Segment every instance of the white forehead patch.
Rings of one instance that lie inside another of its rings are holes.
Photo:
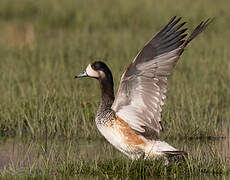
[[[99,73],[96,71],[92,69],[91,64],[89,64],[86,69],[86,72],[88,76],[92,77],[99,78]]]

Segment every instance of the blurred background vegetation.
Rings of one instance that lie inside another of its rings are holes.
[[[196,25],[210,17],[216,17],[215,21],[187,48],[177,65],[169,81],[168,97],[163,112],[163,125],[165,130],[162,135],[163,138],[172,137],[190,138],[195,137],[226,136],[228,129],[223,131],[222,127],[229,127],[230,106],[230,53],[229,48],[230,36],[229,32],[230,28],[230,1],[213,1],[207,0],[195,1],[187,0],[181,1],[177,0],[171,1],[166,0],[156,1],[145,0],[141,1],[125,0],[108,1],[88,0],[8,0],[0,0],[0,7],[0,112],[0,133],[4,136],[55,137],[76,138],[80,137],[95,138],[102,138],[96,129],[94,121],[94,117],[100,98],[99,83],[92,79],[75,80],[74,76],[84,70],[87,64],[95,60],[105,61],[111,69],[114,75],[116,90],[118,87],[120,76],[127,66],[150,38],[165,25],[173,15],[182,16],[190,32]]]
[[[139,178],[164,176],[173,178],[185,175],[210,179],[210,175],[214,174],[213,180],[219,175],[225,173],[229,175],[229,140],[230,114],[230,53],[229,49],[230,35],[230,1],[192,0],[176,0],[172,1],[164,0],[144,0],[140,1],[126,0],[118,0],[114,1],[102,0],[0,0],[0,126],[1,144],[0,153],[0,176],[7,179],[53,178],[59,175],[66,177],[78,175],[83,179],[87,177],[96,179],[107,178]],[[196,39],[188,46],[169,79],[167,98],[163,110],[162,118],[164,130],[160,137],[178,148],[189,152],[189,157],[182,164],[176,160],[169,166],[165,166],[156,162],[130,161],[105,141],[96,128],[94,118],[100,98],[100,89],[97,81],[93,79],[85,79],[77,80],[73,77],[84,70],[89,63],[96,60],[101,60],[106,62],[113,72],[116,90],[118,87],[121,74],[148,40],[166,24],[171,17],[176,15],[182,16],[190,33],[201,21],[213,16],[216,20]]]

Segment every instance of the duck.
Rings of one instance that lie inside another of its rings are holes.
[[[96,113],[95,119],[97,128],[107,141],[120,151],[132,159],[138,159],[143,156],[146,159],[155,159],[159,157],[166,157],[172,155],[187,155],[186,151],[177,149],[166,142],[160,139],[160,133],[163,129],[162,125],[161,116],[162,109],[166,95],[168,81],[168,77],[173,70],[178,60],[184,51],[185,47],[205,29],[213,21],[210,18],[200,23],[192,32],[187,39],[187,28],[183,28],[186,22],[181,22],[181,17],[174,16],[169,21],[159,32],[148,41],[142,50],[137,55],[125,71],[121,77],[116,97],[114,95],[114,85],[112,73],[108,66],[103,61],[98,61],[88,64],[85,71],[74,78],[90,77],[98,80],[100,85],[101,93],[101,97],[100,104]]]

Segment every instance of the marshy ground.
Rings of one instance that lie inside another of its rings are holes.
[[[188,178],[201,177],[205,179],[229,178],[230,168],[230,107],[230,53],[229,49],[230,35],[230,2],[226,1],[211,2],[207,0],[195,2],[188,0],[181,1],[177,0],[145,1],[119,0],[110,2],[105,0],[99,2],[95,0],[85,1],[63,0],[39,0],[35,1],[27,0],[0,0],[0,78],[0,168],[1,178],[15,178],[19,179],[64,177],[93,178],[115,178],[179,177]],[[115,86],[117,90],[121,74],[143,46],[174,15],[183,16],[190,30],[209,17],[216,17],[215,21],[185,50],[169,80],[167,97],[162,116],[164,131],[160,137],[178,148],[190,153],[183,163],[174,158],[167,167],[163,166],[161,161],[131,161],[107,143],[97,130],[94,121],[94,115],[98,106],[100,93],[97,81],[91,79],[75,81],[74,76],[82,72],[89,63],[95,60],[103,60],[108,64],[114,74]]]

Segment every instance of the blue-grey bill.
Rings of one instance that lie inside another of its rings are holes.
[[[74,77],[76,78],[87,77],[88,76],[86,72],[85,70],[84,72]]]

